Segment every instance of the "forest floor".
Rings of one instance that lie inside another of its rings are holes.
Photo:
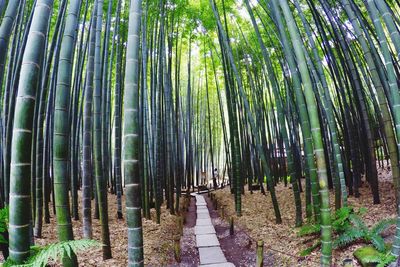
[[[163,204],[161,216],[161,223],[159,226],[155,221],[155,212],[153,209],[151,214],[152,220],[143,219],[144,250],[145,266],[165,266],[176,265],[173,247],[174,238],[178,233],[177,220],[177,216],[171,214]],[[79,266],[90,267],[123,267],[127,266],[127,227],[125,217],[120,221],[117,217],[117,204],[115,195],[109,194],[108,198],[110,235],[112,250],[112,259],[106,260],[102,260],[102,253],[101,249],[92,249],[78,253]],[[36,245],[44,245],[58,241],[57,237],[56,222],[53,216],[50,224],[43,224],[43,238],[35,238]],[[82,228],[82,218],[78,221],[72,220],[75,239],[80,239],[83,237]],[[101,239],[101,227],[98,219],[93,219],[93,238],[100,241]],[[123,195],[123,213],[125,216],[125,199]],[[55,264],[51,266],[59,266],[61,265]],[[94,202],[91,203],[93,208]]]
[[[179,235],[178,222],[178,217],[169,213],[164,204],[162,207],[161,224],[155,223],[155,212],[153,209],[151,215],[153,220],[149,220],[143,219],[143,226],[145,266],[175,266],[190,267],[199,265],[199,255],[195,240],[194,229],[196,218],[196,209],[194,197],[191,197],[181,240],[181,263],[177,263],[174,256],[174,238]],[[244,230],[237,226],[235,226],[234,236],[229,234],[229,223],[221,218],[218,210],[214,210],[212,201],[205,195],[211,218],[213,222],[222,249],[227,260],[238,266],[246,267],[255,265],[255,261],[256,241],[249,236]],[[119,220],[117,217],[117,207],[115,195],[108,194],[109,217],[110,235],[113,258],[105,261],[102,258],[102,253],[101,249],[92,249],[78,253],[79,266],[95,267],[118,267],[127,266],[127,235],[126,231],[127,227],[125,219]],[[44,224],[42,234],[43,238],[35,238],[36,245],[46,245],[57,241],[56,219],[52,217],[49,224]],[[82,239],[82,219],[77,221],[72,220],[75,239]],[[99,220],[93,219],[93,239],[101,241],[101,227],[99,224]],[[264,254],[265,262],[271,263],[272,259],[270,255]],[[125,211],[125,200],[123,196],[122,202],[123,206],[123,211]],[[52,262],[49,266],[61,266],[60,264]]]
[[[267,252],[273,255],[274,264],[270,266],[319,266],[320,260],[320,250],[317,250],[308,256],[304,257],[299,256],[301,251],[307,247],[306,242],[311,238],[307,237],[297,237],[298,228],[295,228],[295,208],[293,195],[293,191],[289,184],[286,188],[282,182],[276,186],[276,194],[278,199],[282,220],[282,224],[276,224],[274,212],[269,193],[264,195],[257,191],[252,194],[246,189],[245,195],[242,195],[242,216],[238,218],[235,214],[233,194],[231,196],[229,187],[217,191],[216,194],[218,201],[223,207],[228,217],[233,216],[235,222],[255,240],[263,240],[265,245],[264,248]],[[350,196],[348,200],[348,204],[357,210],[361,207],[367,208],[367,213],[362,216],[367,225],[371,226],[383,219],[396,217],[396,203],[394,190],[390,168],[380,169],[378,169],[381,204],[374,205],[369,185],[365,182],[362,183],[360,190],[361,197],[357,198]],[[335,266],[341,266],[344,259],[353,259],[354,266],[359,266],[352,254],[356,249],[365,244],[356,244],[342,249],[334,250],[333,255],[333,262]],[[392,226],[383,234],[388,237],[384,240],[390,241],[395,231],[395,226]],[[302,202],[303,216],[305,216],[305,202],[304,193],[302,193]],[[334,211],[334,195],[331,191],[330,198],[330,202]]]
[[[295,223],[295,208],[292,188],[281,183],[276,186],[276,191],[282,218],[282,225],[275,224],[275,217],[269,194],[263,195],[258,190],[252,194],[246,189],[245,195],[242,196],[242,217],[236,217],[234,210],[234,200],[229,187],[215,192],[219,205],[224,207],[224,217],[220,217],[220,210],[216,211],[211,208],[212,204],[207,197],[210,214],[223,250],[228,261],[233,262],[237,266],[254,266],[255,256],[255,245],[257,240],[263,240],[265,244],[264,249],[264,266],[319,266],[320,251],[316,250],[311,255],[304,257],[299,256],[300,252],[307,247],[307,237],[301,238],[297,236],[298,229],[294,227]],[[181,241],[182,263],[178,264],[174,257],[174,238],[179,234],[178,223],[178,217],[170,213],[163,204],[160,225],[155,222],[155,210],[151,212],[152,220],[143,219],[144,253],[146,266],[198,266],[198,252],[195,246],[194,229],[195,216],[190,208],[186,215],[186,220]],[[102,267],[110,266],[117,267],[127,266],[127,228],[125,218],[120,221],[117,217],[116,195],[108,194],[110,235],[113,258],[103,262],[101,249],[92,249],[78,254],[79,266]],[[395,196],[390,168],[378,169],[381,204],[373,205],[371,192],[368,184],[364,181],[360,188],[360,198],[348,197],[349,205],[357,209],[361,207],[367,208],[368,212],[362,216],[367,225],[371,226],[385,218],[392,218],[396,216]],[[43,224],[43,238],[35,238],[36,245],[44,245],[57,242],[56,220],[53,215],[50,224]],[[333,263],[337,266],[342,266],[343,260],[349,258],[353,259],[352,253],[363,244],[356,244],[343,249],[333,251]],[[82,239],[82,218],[77,221],[72,220],[75,239]],[[101,228],[98,220],[93,219],[93,238],[101,241]],[[228,218],[233,215],[235,226],[235,235],[230,237]],[[385,232],[386,240],[389,242],[395,230],[394,226]],[[305,203],[304,194],[302,194],[302,201],[303,215],[305,215]],[[332,191],[330,197],[332,207],[334,196]],[[125,215],[125,200],[123,195],[123,212]],[[194,197],[191,201],[192,210],[194,205]],[[354,266],[359,266],[355,259]],[[61,266],[56,263],[51,266]]]

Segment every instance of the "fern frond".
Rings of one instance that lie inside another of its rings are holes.
[[[0,219],[3,220],[7,220],[8,222],[9,212],[9,206],[5,206],[4,208],[0,209]]]
[[[385,243],[383,238],[379,235],[371,235],[369,238],[373,246],[380,252],[384,252],[385,250]]]
[[[8,228],[8,224],[9,210],[8,206],[3,207],[5,208],[0,209],[0,233],[2,233],[6,232]]]
[[[308,224],[303,226],[299,229],[298,236],[300,237],[309,235],[318,234],[320,233],[320,225],[318,225]]]
[[[368,230],[368,228],[364,222],[361,217],[355,214],[350,214],[349,217],[350,222],[357,228],[362,231],[367,232]]]
[[[342,247],[346,246],[355,241],[358,239],[362,238],[364,236],[364,232],[356,228],[349,228],[349,229],[337,237],[333,242],[333,247],[336,248]]]
[[[26,266],[39,267],[45,267],[50,259],[57,261],[65,257],[71,257],[72,253],[76,253],[87,249],[93,247],[99,247],[102,245],[98,241],[92,240],[83,239],[81,240],[73,240],[67,241],[51,244],[47,246],[42,249],[36,254],[29,258]]]
[[[396,260],[396,257],[394,256],[389,252],[390,253],[386,254],[380,263],[378,263],[377,267],[384,267],[388,266],[388,265]]]
[[[361,216],[367,213],[368,209],[367,211],[367,208],[363,207],[360,207],[357,213],[357,215]]]
[[[2,267],[14,267],[16,265],[10,258],[6,258],[8,259],[6,260],[2,263]]]
[[[348,227],[349,228],[351,226],[349,221],[348,218],[347,219],[339,220],[332,221],[332,225],[333,231],[339,234],[346,231]]]
[[[312,245],[312,246],[305,249],[300,252],[300,256],[303,257],[307,256],[309,255],[321,245],[321,241],[317,241],[317,242]]]
[[[339,234],[346,231],[346,230],[350,225],[350,223],[349,216],[354,213],[354,209],[351,207],[342,207],[336,211],[334,216],[332,218],[332,227],[334,231],[335,232]]]
[[[337,210],[336,209],[335,215],[333,219],[336,220],[342,220],[348,218],[348,217],[353,210],[353,208],[349,206],[345,207],[343,207]]]
[[[380,221],[376,224],[374,226],[371,230],[371,232],[373,235],[377,235],[382,233],[384,231],[389,227],[392,225],[396,224],[396,218],[391,218],[389,219],[384,219]]]

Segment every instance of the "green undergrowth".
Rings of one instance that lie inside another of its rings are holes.
[[[332,245],[334,249],[340,249],[356,243],[365,243],[377,252],[362,258],[368,263],[372,262],[386,264],[381,266],[385,266],[396,259],[390,254],[390,246],[386,243],[381,235],[387,228],[396,223],[396,218],[383,219],[371,227],[367,226],[362,217],[367,211],[364,207],[356,210],[352,207],[344,207],[339,209],[331,215],[332,225]],[[306,256],[321,246],[320,235],[321,228],[320,224],[315,224],[309,223],[299,228],[297,235],[300,237],[312,237],[309,241],[313,241],[312,245],[306,248],[300,252],[300,256]]]
[[[73,240],[55,243],[50,244],[45,246],[31,246],[31,255],[24,264],[16,264],[9,259],[4,262],[2,266],[5,267],[44,267],[51,261],[61,261],[62,259],[67,257],[70,258],[75,254],[81,251],[87,250],[87,249],[101,246],[101,243],[95,240],[83,239],[79,240]]]
[[[385,252],[380,252],[375,248],[372,246],[365,246],[360,248],[359,248],[353,253],[354,257],[358,260],[360,264],[364,267],[374,266],[379,267],[384,267],[388,265],[395,260],[396,260],[396,257],[391,254],[390,251],[390,246],[387,246],[387,248]]]
[[[95,240],[82,239],[80,240],[73,240],[55,243],[50,244],[45,246],[31,246],[30,256],[24,264],[17,264],[13,262],[8,258],[4,263],[0,263],[0,266],[5,267],[45,267],[51,261],[62,261],[60,260],[67,257],[70,258],[78,252],[86,250],[90,248],[101,247],[101,243]],[[9,210],[8,205],[0,210],[0,244],[8,244],[8,241],[5,237],[8,230],[8,224]]]

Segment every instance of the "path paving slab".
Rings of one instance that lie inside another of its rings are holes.
[[[199,266],[204,267],[235,267],[235,265],[233,263],[229,262],[225,262],[223,263],[207,264],[202,264]]]
[[[197,214],[209,214],[208,208],[204,206],[200,206],[204,208],[197,208]]]
[[[201,235],[196,235],[196,246],[200,248],[201,247],[205,247],[218,246],[220,245],[217,237],[216,234],[205,234]]]
[[[207,218],[211,219],[210,215],[208,214],[210,213],[197,213],[197,218],[200,219],[209,219]]]
[[[206,225],[204,226],[195,226],[195,234],[198,235],[211,234],[215,234],[216,232],[213,226],[211,225]]]
[[[234,264],[227,262],[223,252],[222,252],[218,238],[217,238],[215,229],[212,223],[207,205],[204,196],[200,195],[195,195],[196,201],[196,214],[197,216],[195,230],[196,241],[196,245],[199,250],[200,262],[200,266],[207,267],[234,267]]]
[[[221,263],[226,263],[226,259],[220,247],[218,246],[214,247],[211,247],[199,248],[200,262],[201,265],[206,264],[218,264],[219,267]]]
[[[212,227],[212,224],[211,219],[207,218],[208,219],[199,219],[199,217],[196,221],[196,226],[207,225],[211,225]]]

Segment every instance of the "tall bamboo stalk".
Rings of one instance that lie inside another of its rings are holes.
[[[139,107],[139,93],[138,89],[139,77],[139,54],[141,19],[141,0],[130,0],[128,36],[126,58],[126,68],[124,98],[124,129],[123,138],[124,142],[123,157],[123,166],[124,170],[123,174],[126,184],[126,209],[128,229],[128,266],[144,266],[143,249],[143,235],[142,230],[141,207],[140,181],[138,164],[139,140],[138,131],[139,115],[138,111]]]

